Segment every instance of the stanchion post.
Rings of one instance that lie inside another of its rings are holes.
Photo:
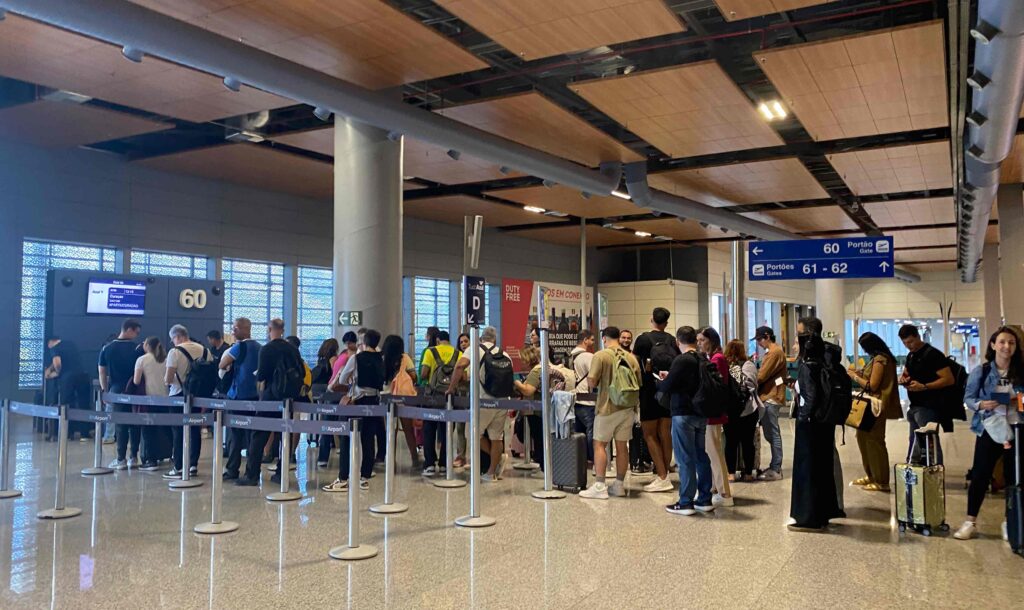
[[[222,450],[221,449],[223,430],[223,413],[220,409],[215,414],[215,424],[213,440],[215,448],[213,455],[213,462],[212,467],[214,475],[212,481],[211,521],[199,524],[194,527],[195,532],[203,534],[216,534],[232,532],[240,528],[237,522],[221,520],[222,496],[222,489],[223,483],[221,473]]]
[[[10,456],[10,427],[9,400],[3,399],[0,403],[0,499],[4,499],[18,497],[22,495],[22,491],[15,489],[9,489],[10,482],[8,477],[11,471]]]
[[[532,461],[532,443],[530,427],[525,412],[520,412],[523,419],[523,436],[524,454],[520,462],[513,465],[513,469],[525,471],[534,471],[538,469],[539,465]]]
[[[39,519],[60,519],[74,517],[80,515],[82,510],[78,508],[65,506],[65,487],[66,481],[68,430],[67,405],[59,405],[58,455],[55,505],[53,509],[44,510],[36,514]]]
[[[477,325],[470,325],[470,363],[469,367],[470,377],[470,454],[471,458],[470,499],[470,514],[456,519],[455,524],[462,527],[474,528],[492,526],[497,522],[494,518],[480,515],[479,498],[480,488],[480,423],[479,354],[479,329]]]
[[[388,400],[388,407],[385,421],[386,431],[386,447],[384,497],[383,503],[371,505],[368,511],[379,514],[392,514],[405,512],[409,508],[407,504],[393,502],[393,489],[395,469],[397,434],[397,429],[395,413],[397,408],[394,401]]]
[[[100,421],[96,421],[94,425],[94,451],[93,466],[82,469],[81,474],[90,476],[103,475],[112,473],[113,469],[103,466],[102,446],[103,426]],[[101,392],[96,392],[95,409],[98,414],[104,413],[104,406]]]
[[[541,353],[541,382],[542,420],[542,440],[544,485],[543,490],[536,491],[531,494],[534,498],[543,499],[559,499],[567,497],[564,492],[553,489],[552,473],[551,440],[552,433],[551,429],[552,413],[550,389],[549,353],[548,349],[549,335],[548,329],[540,329]]]
[[[299,491],[289,491],[290,479],[291,449],[291,435],[288,424],[281,433],[281,458],[279,462],[278,474],[281,478],[279,491],[270,493],[265,496],[268,501],[281,502],[298,500],[303,496]],[[293,400],[289,398],[284,400],[282,416],[284,422],[290,422],[293,404]]]
[[[349,425],[350,446],[349,450],[350,466],[348,476],[348,538],[347,545],[332,548],[329,552],[330,557],[343,560],[358,560],[371,558],[377,555],[378,551],[376,546],[359,544],[359,510],[358,505],[361,445],[359,433],[360,425],[359,418],[352,418]]]
[[[437,487],[444,488],[461,488],[467,484],[464,480],[456,478],[454,472],[454,457],[455,447],[454,422],[447,420],[445,428],[446,450],[445,449],[446,472],[445,478],[436,480],[432,483]],[[446,413],[451,413],[453,409],[453,397],[449,393],[446,397]]]
[[[186,489],[201,486],[203,481],[190,478],[190,437],[191,425],[186,421],[191,412],[192,397],[186,394],[183,406],[183,422],[182,459],[181,480],[171,480],[168,485],[170,489]],[[214,475],[219,476],[219,471]]]

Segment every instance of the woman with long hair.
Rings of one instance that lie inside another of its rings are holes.
[[[992,334],[986,351],[984,364],[975,367],[969,376],[965,393],[965,404],[972,413],[971,430],[976,436],[968,495],[966,520],[954,534],[954,539],[967,540],[977,535],[977,517],[998,459],[1002,457],[1007,488],[1015,484],[1013,435],[1008,419],[1014,395],[1024,391],[1024,368],[1020,338],[1013,329],[1004,326],[999,328]]]
[[[757,423],[763,409],[757,391],[757,369],[753,362],[748,359],[744,343],[737,339],[733,339],[726,346],[724,355],[729,366],[729,372],[740,387],[746,389],[749,397],[739,418],[729,419],[724,426],[725,440],[725,456],[729,476],[736,480],[750,482],[754,480],[752,469],[755,454],[754,439]],[[742,452],[743,465],[742,469],[737,469],[737,462],[740,452]]]
[[[416,372],[414,364],[411,358],[404,350],[404,341],[399,335],[388,335],[383,341],[381,349],[385,374],[385,387],[383,393],[401,395],[415,395]],[[410,418],[399,418],[414,468],[419,468],[420,462],[415,430],[417,422]],[[381,452],[378,448],[378,460]]]
[[[133,381],[136,386],[145,388],[147,396],[168,396],[168,387],[165,382],[167,352],[159,337],[150,335],[143,343],[144,354],[136,360]],[[169,456],[162,456],[157,447],[167,444],[160,441],[166,440],[168,428],[160,426],[138,426],[132,428],[141,428],[137,436],[134,432],[130,432],[135,450],[133,456],[128,462],[129,467],[138,463],[138,442],[140,438],[145,448],[142,453],[145,458],[139,470],[152,471],[157,470],[159,460]]]
[[[719,417],[709,418],[706,429],[706,450],[711,461],[714,492],[712,503],[717,506],[730,506],[734,504],[727,475],[727,466],[723,444],[723,426],[729,420],[725,414]],[[699,330],[697,336],[698,350],[716,366],[723,380],[727,379],[729,375],[729,365],[723,353],[720,335],[714,328],[707,326]]]
[[[317,353],[317,360],[312,370],[312,384],[327,384],[330,380],[334,365],[338,358],[341,350],[339,342],[332,337],[323,341]]]
[[[885,437],[887,419],[899,419],[902,414],[899,400],[897,367],[896,359],[884,341],[874,332],[864,332],[857,342],[870,359],[861,371],[851,366],[848,371],[852,379],[869,395],[881,402],[881,412],[870,430],[857,430],[856,437],[866,475],[851,482],[852,485],[859,486],[866,490],[888,492],[891,472]]]
[[[525,346],[520,352],[520,360],[524,368],[528,373],[524,381],[514,380],[514,387],[524,400],[538,400],[541,387],[541,377],[542,371],[540,362],[541,350],[533,346]],[[524,431],[521,435],[520,441],[525,441],[525,426],[529,426],[531,447],[526,447],[524,442],[524,450],[529,452],[532,461],[543,466],[543,421],[539,413],[533,411],[527,412],[522,412]]]

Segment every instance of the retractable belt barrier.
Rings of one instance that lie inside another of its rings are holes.
[[[176,413],[132,413],[100,412],[89,410],[69,409],[67,413],[67,419],[71,421],[147,426],[206,426],[211,425],[215,422],[213,413],[192,413],[188,414]]]
[[[58,457],[54,508],[37,512],[37,519],[60,519],[78,516],[82,512],[80,508],[65,506],[65,492],[67,461],[68,423],[68,408],[64,406],[45,406],[6,400],[0,406],[2,421],[0,421],[0,451],[0,499],[21,496],[20,490],[8,490],[7,479],[10,471],[9,456],[9,415],[12,414],[58,420]]]
[[[543,405],[541,401],[531,400],[501,399],[496,399],[480,398],[480,409],[490,409],[514,411],[540,411]],[[465,397],[455,397],[452,402],[457,409],[467,409],[470,405],[470,400]]]
[[[295,403],[292,408],[295,412],[319,415],[328,415],[344,417],[385,417],[387,414],[387,405],[351,405],[329,404],[303,403]]]

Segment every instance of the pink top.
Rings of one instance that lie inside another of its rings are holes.
[[[336,359],[332,368],[331,379],[332,382],[337,376],[344,366],[350,357],[351,354],[345,349]]]
[[[722,352],[718,352],[710,358],[711,362],[716,365],[723,380],[727,380],[730,374],[727,360]],[[718,417],[708,419],[708,425],[722,425],[728,422],[728,415],[723,415]]]

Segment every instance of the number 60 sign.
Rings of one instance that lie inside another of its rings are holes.
[[[179,303],[182,308],[187,309],[205,309],[207,302],[207,295],[205,290],[199,289],[195,290],[191,289],[183,289],[179,295]]]

